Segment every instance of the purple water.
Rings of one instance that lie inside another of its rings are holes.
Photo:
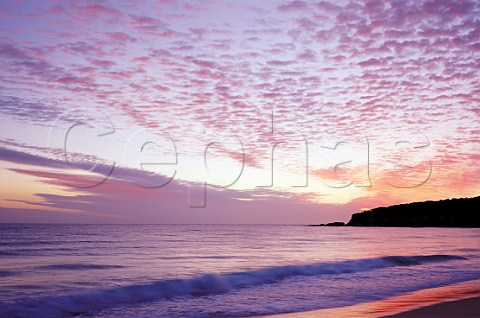
[[[336,307],[383,299],[413,291],[471,280],[480,279],[480,229],[400,228],[374,228],[238,225],[22,225],[2,224],[0,228],[0,317],[63,317],[67,316],[94,317],[221,317],[251,316]]]

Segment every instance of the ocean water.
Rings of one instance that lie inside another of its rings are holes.
[[[254,225],[39,225],[1,224],[0,232],[0,317],[245,317],[339,307],[380,300],[410,292],[480,279],[480,229],[436,228],[373,228]]]

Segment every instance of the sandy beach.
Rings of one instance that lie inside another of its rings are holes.
[[[389,316],[385,316],[385,318],[423,318],[427,317],[446,318],[456,317],[461,318],[475,318],[480,317],[480,297],[475,297],[471,298],[446,302],[428,306],[405,312]]]
[[[371,318],[417,318],[442,317],[449,318],[453,317],[460,318],[480,317],[480,280],[474,280],[447,286],[422,290],[378,301],[367,302],[349,306],[334,308],[322,309],[302,312],[267,316],[273,318],[350,318],[354,317]]]
[[[320,317],[325,318],[350,318],[354,317],[373,318],[428,318],[432,317],[439,318],[476,318],[480,317],[480,296],[470,298],[439,303],[393,314],[384,315],[373,303],[357,305],[339,308],[327,309],[287,314],[269,316],[267,317],[274,318],[316,318]],[[389,308],[391,313],[402,309],[399,308]]]

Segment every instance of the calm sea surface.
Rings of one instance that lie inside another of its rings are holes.
[[[427,288],[449,285],[470,280],[480,279],[480,229],[308,227],[304,226],[222,225],[40,225],[2,224],[0,230],[0,317],[132,317],[230,317],[263,315],[344,306],[381,299]]]

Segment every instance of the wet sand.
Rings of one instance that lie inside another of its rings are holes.
[[[422,290],[381,300],[357,304],[349,306],[335,308],[321,309],[303,312],[273,315],[264,317],[277,318],[350,318],[354,317],[371,318],[431,318],[429,317],[449,318],[453,317],[462,318],[480,317],[480,280],[475,280],[447,286]]]
[[[471,298],[446,302],[428,306],[405,312],[389,316],[385,316],[385,318],[423,318],[427,317],[446,318],[456,317],[459,318],[476,318],[480,317],[480,297]]]

